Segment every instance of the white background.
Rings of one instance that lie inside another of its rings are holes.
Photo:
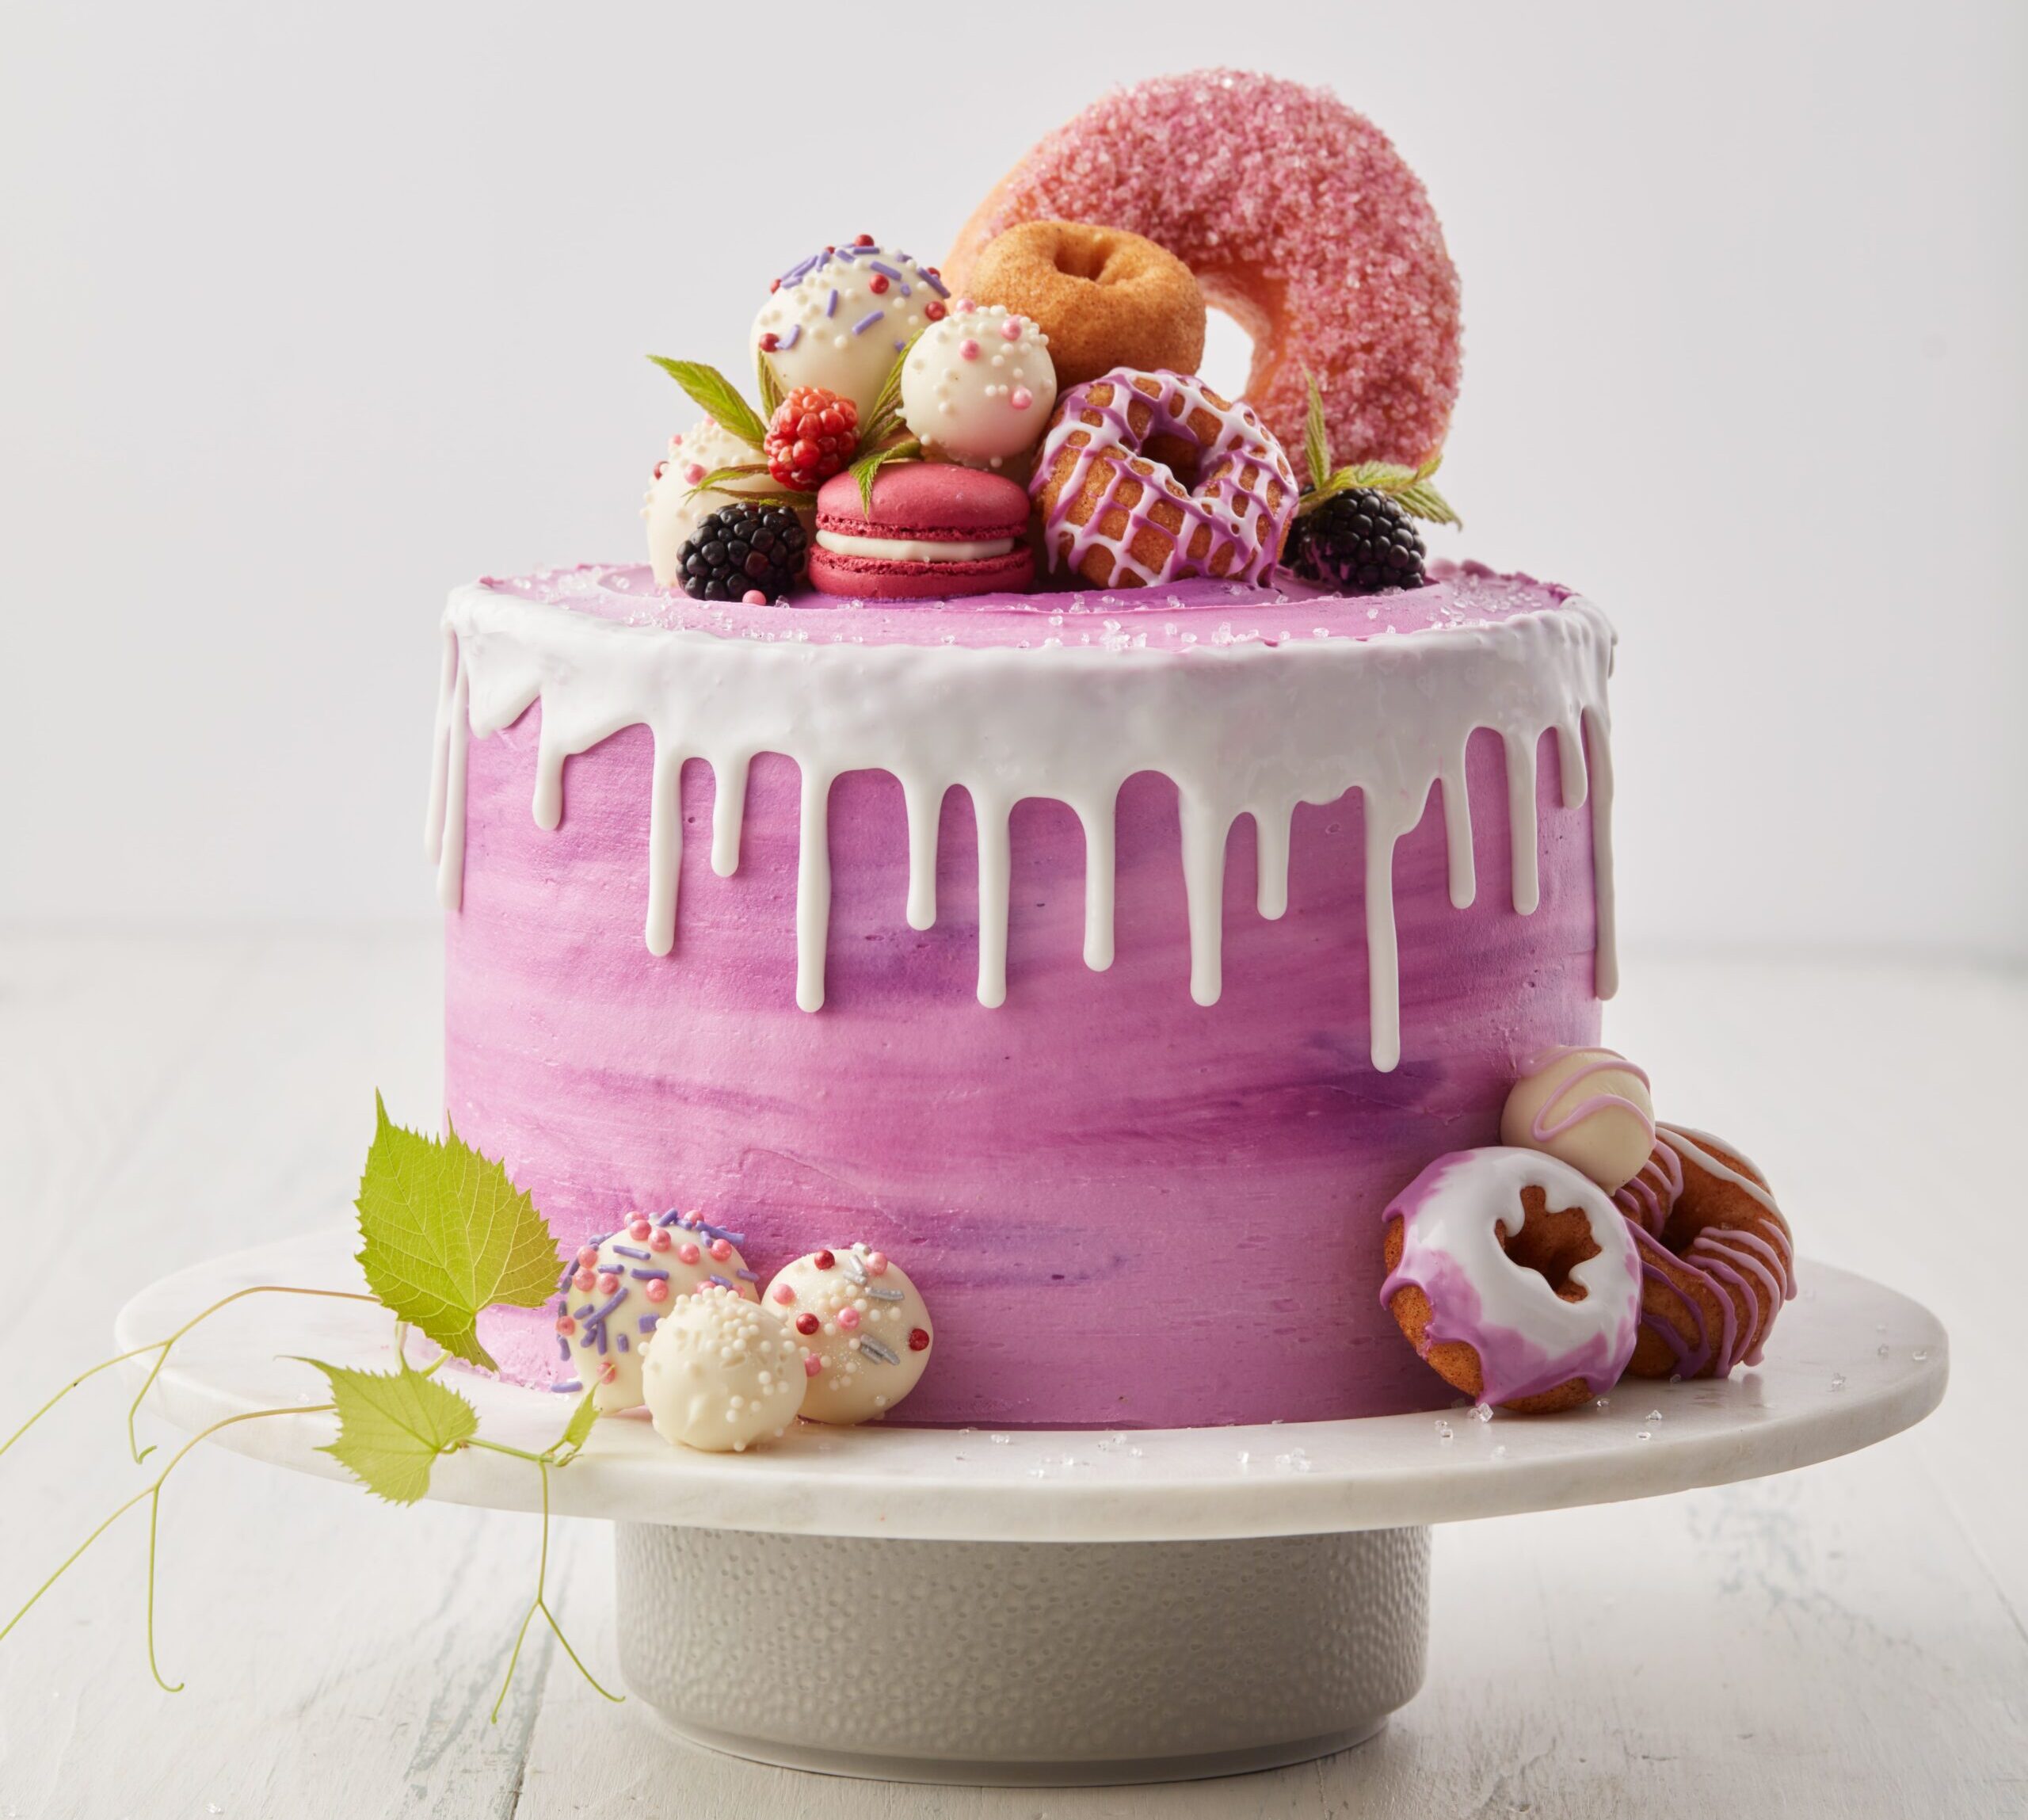
[[[1389,131],[1429,185],[1466,281],[1466,375],[1445,475],[1469,528],[1448,549],[1579,584],[1618,623],[1623,921],[1636,941],[1948,947],[2018,956],[2028,926],[2023,810],[2028,603],[2015,551],[2023,458],[2027,15],[2009,6],[1620,6],[885,9],[619,5],[549,14],[496,6],[184,5],[13,10],[1,71],[4,581],[6,811],[0,914],[31,921],[415,919],[433,914],[418,841],[442,593],[473,573],[636,553],[639,491],[684,407],[646,350],[735,362],[766,277],[814,244],[863,229],[931,253],[1031,139],[1118,81],[1222,61],[1326,82]]]

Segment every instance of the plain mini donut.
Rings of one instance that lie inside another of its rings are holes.
[[[1060,387],[1082,383],[1121,367],[1192,373],[1199,369],[1205,345],[1207,307],[1202,290],[1187,265],[1153,242],[1122,229],[1053,219],[1020,223],[987,243],[971,271],[966,290],[979,303],[999,304],[1036,322],[1046,333]]]

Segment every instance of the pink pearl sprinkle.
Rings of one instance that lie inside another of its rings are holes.
[[[645,1218],[635,1219],[629,1227],[630,1235],[638,1242],[647,1241],[650,1237],[651,1228],[649,1222]]]
[[[693,486],[700,484],[708,471],[702,464],[692,463],[684,469],[684,476],[688,483]]]
[[[742,597],[742,603],[749,605],[764,605],[767,604],[767,596],[760,589],[748,589]]]
[[[680,1260],[685,1264],[692,1265],[698,1263],[702,1255],[699,1247],[692,1242],[685,1242],[678,1248],[677,1255]]]
[[[581,1292],[589,1292],[593,1288],[597,1280],[594,1272],[589,1269],[580,1269],[574,1278],[574,1286]]]
[[[1003,338],[1009,341],[1016,341],[1020,338],[1022,333],[1022,322],[1019,318],[1009,317],[1002,321],[1000,326],[1000,332]]]
[[[721,1238],[712,1240],[709,1246],[710,1253],[716,1260],[723,1261],[731,1257],[733,1248],[730,1242]]]
[[[885,1253],[876,1250],[868,1253],[864,1261],[867,1269],[871,1274],[877,1276],[885,1274],[889,1266],[889,1261]]]
[[[644,1286],[646,1298],[650,1303],[659,1303],[667,1299],[669,1293],[669,1284],[665,1280],[656,1279],[647,1281]]]
[[[619,1280],[616,1273],[607,1272],[600,1276],[597,1280],[600,1293],[610,1294],[617,1289],[619,1284]]]
[[[822,1361],[818,1355],[812,1353],[806,1356],[803,1363],[806,1376],[813,1378],[819,1375],[823,1368]]]
[[[850,1331],[858,1329],[861,1321],[860,1311],[855,1308],[848,1307],[839,1311],[836,1318],[837,1324],[843,1330]]]
[[[1027,387],[1017,386],[1010,392],[1008,402],[1012,408],[1019,410],[1024,410],[1031,407],[1033,403],[1033,395]]]
[[[969,361],[976,360],[980,357],[981,346],[976,340],[967,338],[960,342],[958,351],[962,358]]]
[[[651,1232],[649,1240],[650,1249],[654,1251],[668,1251],[674,1242],[671,1235],[665,1229],[657,1228]]]
[[[578,1255],[578,1261],[581,1267],[588,1268],[595,1267],[598,1261],[598,1252],[597,1247],[587,1246],[581,1249]]]
[[[784,1305],[792,1305],[796,1299],[793,1288],[786,1282],[776,1285],[772,1292],[772,1298],[776,1303]]]
[[[954,311],[961,315],[972,312],[977,307],[974,302],[968,297],[962,297],[955,300],[951,306]]]

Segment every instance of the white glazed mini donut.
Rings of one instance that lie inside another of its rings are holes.
[[[783,1267],[770,1284],[763,1303],[788,1321],[806,1352],[805,1364],[810,1379],[802,1413],[807,1419],[836,1425],[853,1425],[886,1414],[914,1388],[927,1364],[934,1335],[924,1300],[904,1270],[863,1244],[810,1253]]]
[[[916,334],[946,315],[949,296],[932,268],[924,268],[909,255],[883,249],[863,235],[852,244],[826,248],[782,275],[754,320],[749,341],[756,357],[766,358],[784,391],[802,386],[818,386],[852,401],[864,422],[898,355]]]
[[[648,1350],[643,1374],[644,1396],[654,1428],[669,1443],[710,1452],[741,1452],[757,1440],[780,1437],[798,1414],[808,1387],[802,1349],[787,1324],[765,1308],[709,1283],[695,1295],[680,1299],[659,1324]]]
[[[696,490],[706,475],[721,468],[761,464],[763,455],[708,416],[671,440],[665,459],[657,464],[641,514],[646,523],[650,565],[658,586],[669,586],[679,578],[682,547],[704,517],[745,492],[773,491],[778,484],[766,473],[707,491]]]
[[[1382,1214],[1386,1276],[1380,1297],[1425,1361],[1473,1400],[1534,1413],[1569,1406],[1609,1389],[1626,1368],[1637,1338],[1643,1277],[1630,1225],[1596,1185],[1569,1165],[1531,1149],[1495,1147],[1451,1154],[1429,1165]]]
[[[559,1352],[566,1368],[574,1364],[581,1384],[593,1390],[596,1407],[606,1414],[638,1406],[642,1402],[642,1359],[649,1338],[677,1301],[709,1284],[719,1284],[739,1296],[757,1299],[756,1278],[738,1249],[744,1237],[707,1223],[697,1215],[671,1210],[656,1217],[635,1212],[618,1231],[581,1246],[560,1284],[555,1311]]]
[[[1032,322],[998,305],[978,306],[962,299],[952,303],[949,316],[924,330],[909,352],[901,383],[903,414],[910,433],[930,456],[998,468],[1008,458],[1024,453],[1040,440],[1054,406],[1058,387],[1047,335]]]
[[[1597,1046],[1557,1046],[1531,1058],[1510,1093],[1502,1115],[1500,1140],[1507,1145],[1539,1150],[1578,1169],[1610,1196],[1632,1181],[1649,1161],[1656,1142],[1656,1127],[1648,1076],[1616,1051]]]

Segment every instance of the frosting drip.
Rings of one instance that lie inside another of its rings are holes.
[[[979,897],[977,998],[989,1008],[1005,999],[1010,812],[1030,797],[1066,803],[1087,841],[1084,960],[1100,971],[1113,960],[1112,827],[1122,784],[1144,770],[1168,776],[1179,792],[1192,998],[1211,1005],[1222,991],[1222,895],[1227,834],[1242,815],[1259,829],[1256,907],[1270,920],[1286,913],[1289,822],[1299,803],[1328,804],[1357,788],[1364,807],[1367,981],[1372,1066],[1391,1071],[1402,1057],[1393,853],[1441,786],[1454,906],[1475,901],[1465,750],[1474,731],[1492,729],[1508,751],[1513,908],[1530,914],[1539,900],[1534,754],[1542,735],[1557,732],[1564,806],[1591,805],[1596,914],[1595,992],[1609,998],[1616,986],[1610,863],[1610,626],[1590,603],[1541,589],[1527,609],[1387,636],[1239,640],[1150,649],[1144,637],[1088,646],[883,643],[726,636],[692,628],[621,624],[482,582],[455,591],[447,608],[427,844],[447,909],[461,903],[467,740],[497,733],[541,704],[532,814],[544,830],[562,822],[566,761],[629,727],[646,726],[654,739],[644,941],[657,956],[676,947],[682,765],[697,757],[715,775],[711,865],[722,878],[738,869],[747,766],[763,752],[788,757],[802,778],[795,911],[795,1003],[812,1013],[823,1005],[831,886],[827,810],[833,782],[852,770],[886,771],[901,782],[910,836],[905,920],[919,930],[933,925],[938,808],[954,786],[969,792],[977,813]],[[1309,599],[1294,610],[1313,617],[1347,604]]]

